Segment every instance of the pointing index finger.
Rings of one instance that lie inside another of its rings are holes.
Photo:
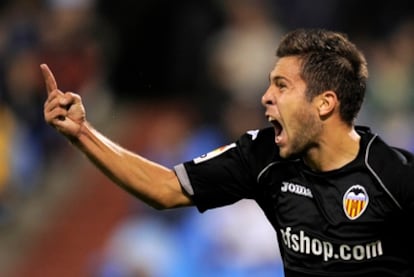
[[[49,94],[53,91],[58,89],[57,86],[57,84],[53,74],[49,68],[46,64],[41,64],[40,66],[42,71],[43,77],[44,78],[48,94]]]

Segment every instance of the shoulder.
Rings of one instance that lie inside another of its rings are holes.
[[[414,163],[414,154],[408,150],[397,147],[390,145],[383,140],[377,135],[375,135],[370,138],[370,141],[367,147],[366,160],[373,164],[381,164],[388,167],[406,169],[413,169]]]
[[[239,140],[246,141],[251,141],[249,142],[253,143],[256,141],[268,141],[273,143],[274,145],[274,134],[275,136],[274,130],[272,127],[268,127],[268,128],[249,130],[242,135]]]
[[[279,150],[275,142],[275,136],[273,128],[270,127],[268,128],[253,130],[248,131],[239,138],[236,143],[239,153],[246,164],[256,173],[260,171],[269,164],[275,161],[280,159]]]
[[[361,136],[363,141],[365,141],[364,146],[366,149],[365,157],[366,161],[374,164],[378,163],[385,164],[390,164],[395,166],[410,167],[412,168],[414,165],[414,154],[408,150],[393,146],[384,141],[379,135],[372,132],[368,127],[358,126],[357,129],[358,132]]]
[[[275,136],[273,128],[263,128],[265,129],[250,130],[248,131],[240,137],[237,143],[243,154],[250,156],[251,155],[267,156],[270,154],[271,156],[278,155],[278,149],[275,143]]]
[[[414,202],[414,155],[410,151],[389,145],[376,134],[369,133],[364,135],[369,137],[368,143],[366,147],[365,162],[367,167],[378,182],[390,196],[397,205],[401,208],[412,206]]]

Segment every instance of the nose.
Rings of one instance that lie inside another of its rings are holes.
[[[265,106],[274,104],[274,98],[271,93],[270,87],[269,87],[262,96],[261,101],[262,105]]]

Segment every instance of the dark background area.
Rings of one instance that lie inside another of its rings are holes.
[[[205,78],[205,63],[204,54],[207,37],[221,28],[225,22],[225,18],[220,8],[219,1],[213,0],[198,1],[188,0],[116,1],[104,0],[98,2],[98,11],[107,22],[113,27],[115,32],[119,37],[118,57],[112,69],[110,78],[115,89],[122,97],[150,97],[173,93],[184,94],[196,91],[203,93],[208,93],[209,84]],[[387,1],[366,1],[350,0],[346,1],[302,0],[278,0],[272,2],[272,12],[276,20],[287,30],[299,27],[323,27],[345,32],[351,37],[362,37],[376,39],[384,38],[403,20],[413,15],[414,7],[414,2],[405,0]]]

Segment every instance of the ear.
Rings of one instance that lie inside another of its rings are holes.
[[[325,117],[333,113],[338,105],[339,104],[337,96],[335,92],[333,91],[326,91],[318,95],[317,106],[319,113],[320,117]]]

